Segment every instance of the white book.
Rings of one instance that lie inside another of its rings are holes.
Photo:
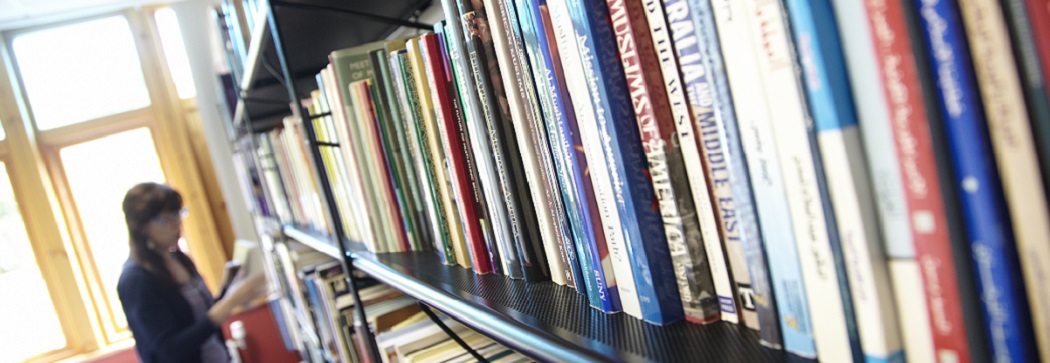
[[[984,0],[960,0],[959,4],[970,45],[974,68],[985,109],[988,129],[1012,224],[1029,303],[1036,344],[1044,360],[1050,360],[1050,287],[1046,281],[1050,264],[1050,216],[1031,125],[1025,103],[1016,63],[1010,44],[1006,21],[999,2]]]
[[[565,0],[552,0],[547,3],[555,34],[570,96],[577,118],[588,164],[589,173],[597,202],[612,266],[602,266],[609,286],[616,286],[624,313],[638,318],[642,317],[640,304],[634,280],[633,268],[629,258],[614,195],[606,157],[602,147],[596,117],[578,49],[576,36]]]
[[[767,0],[747,0],[742,4],[751,26],[752,41],[758,72],[764,81],[764,93],[768,104],[777,153],[781,163],[783,179],[798,245],[801,265],[811,308],[818,354],[822,360],[834,362],[850,362],[854,356],[851,345],[846,313],[847,297],[840,288],[844,285],[836,266],[830,233],[814,159],[814,150],[807,127],[808,119],[798,77],[794,67],[784,11],[779,2]]]
[[[926,300],[918,265],[915,259],[914,241],[898,154],[896,150],[893,126],[883,84],[879,74],[874,42],[874,33],[883,36],[907,36],[903,34],[886,33],[887,28],[875,33],[869,26],[869,14],[863,3],[855,0],[832,0],[840,35],[859,125],[866,153],[870,181],[875,196],[876,206],[892,289],[896,304],[897,318],[907,362],[934,362],[934,349]],[[869,1],[869,7],[884,2],[884,0]]]
[[[692,115],[682,82],[677,58],[666,54],[674,55],[671,37],[666,24],[662,3],[658,0],[644,0],[645,12],[649,25],[649,31],[660,62],[660,71],[663,77],[683,159],[687,176],[700,225],[701,236],[707,257],[716,294],[720,297],[721,320],[740,323],[740,306],[731,307],[722,303],[722,296],[739,296],[740,292],[735,289],[729,274],[731,267],[736,285],[750,285],[750,276],[740,241],[726,241],[725,250],[719,233],[720,225],[716,219],[706,172],[703,163],[692,120]],[[744,322],[753,329],[758,329],[758,319],[754,310],[743,310]],[[681,280],[682,276],[675,274]]]
[[[559,241],[562,235],[556,232],[554,225],[556,216],[554,211],[545,204],[551,199],[544,186],[549,185],[551,176],[543,172],[538,159],[538,149],[530,136],[533,131],[529,129],[535,126],[534,113],[526,110],[527,105],[523,99],[524,85],[520,83],[523,78],[531,76],[522,72],[520,64],[527,60],[519,58],[519,53],[510,48],[522,46],[507,36],[511,30],[506,27],[506,15],[497,0],[484,0],[486,11],[506,95],[510,108],[513,127],[528,184],[541,238],[546,256],[535,256],[540,259],[546,259],[553,281],[561,286],[566,284],[564,259],[560,256]],[[524,215],[517,218],[528,218]],[[525,223],[519,223],[523,228]]]
[[[484,118],[488,117],[479,103],[478,97],[464,95],[460,100],[463,107],[466,128],[474,158],[478,178],[481,185],[497,252],[499,256],[498,261],[502,266],[492,268],[501,270],[506,275],[510,275],[510,269],[519,269],[516,265],[516,253],[507,248],[513,245],[513,238],[501,195],[497,171],[490,147],[488,134],[484,126]],[[442,1],[442,6],[447,19],[451,19],[447,25],[449,61],[459,65],[458,70],[455,74],[457,86],[464,92],[472,89],[480,91],[471,67],[473,63],[469,58],[466,47],[462,24],[459,20],[460,15],[452,1]]]

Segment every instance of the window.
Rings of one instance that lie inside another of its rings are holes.
[[[91,257],[90,264],[96,271],[94,285],[101,290],[95,293],[102,299],[95,299],[103,313],[113,324],[107,333],[114,334],[126,329],[126,323],[117,293],[116,287],[123,265],[129,254],[128,237],[121,205],[125,192],[137,183],[149,181],[164,183],[165,179],[150,132],[147,128],[139,128],[64,148],[60,150],[61,161],[80,223],[87,242],[86,250]]]
[[[47,352],[64,348],[66,344],[52,301],[34,255],[6,168],[5,163],[0,162],[0,252],[0,291],[7,292],[17,291],[19,293],[0,293],[0,335],[0,341],[4,342],[4,348],[0,350],[0,361],[7,362],[18,361]]]
[[[4,114],[12,135],[0,132],[0,362],[53,361],[116,344],[126,345],[131,337],[115,287],[129,253],[128,237],[121,204],[124,194],[134,184],[147,181],[169,182],[182,192],[187,207],[195,213],[184,225],[184,246],[196,249],[198,270],[211,287],[217,286],[225,259],[215,223],[229,223],[216,218],[208,200],[215,194],[213,174],[203,174],[197,149],[204,150],[193,123],[199,122],[187,57],[174,13],[169,8],[149,6],[65,23],[0,32],[0,58],[12,60],[0,64],[0,109],[27,111]]]
[[[12,43],[20,77],[25,88],[34,120],[38,129],[47,130],[149,106],[150,100],[135,43],[127,20],[122,15],[104,18],[16,35]]]
[[[180,28],[174,11],[170,8],[165,7],[157,10],[154,15],[167,62],[180,99],[192,98],[196,96],[196,91],[189,64]]]

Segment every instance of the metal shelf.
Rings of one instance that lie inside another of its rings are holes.
[[[281,26],[285,49],[297,89],[305,91],[317,88],[314,76],[328,64],[328,54],[332,51],[386,38],[401,26],[378,18],[406,19],[429,4],[432,0],[354,1],[339,3],[328,0],[272,0],[276,17]],[[247,119],[254,123],[260,122],[268,124],[279,123],[280,119],[291,113],[286,86],[282,77],[268,18],[269,7],[264,6],[255,14],[251,14],[255,19],[246,55],[242,62],[245,71],[241,79],[236,80],[241,91],[234,109],[234,123],[239,124]],[[346,12],[331,11],[336,8],[345,9]]]

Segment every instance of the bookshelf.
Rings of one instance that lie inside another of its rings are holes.
[[[244,70],[241,79],[236,82],[238,97],[233,119],[235,126],[248,120],[255,131],[264,130],[279,124],[283,116],[289,113],[288,87],[281,72],[280,57],[285,56],[296,90],[307,90],[316,88],[314,77],[328,62],[328,54],[331,50],[344,48],[384,38],[403,25],[420,25],[403,19],[431,3],[427,0],[370,1],[353,2],[351,10],[349,4],[321,0],[269,1],[269,7],[261,6],[255,14],[249,14],[255,19],[245,57],[242,62]],[[283,42],[274,42],[271,16],[279,22]],[[280,55],[278,48],[284,48]]]
[[[342,261],[351,267],[406,294],[502,344],[539,361],[566,362],[615,361],[631,362],[654,361],[776,362],[799,360],[787,353],[763,347],[756,332],[739,325],[721,322],[704,326],[683,322],[662,326],[649,324],[623,313],[607,314],[590,307],[587,299],[570,288],[549,282],[529,283],[496,274],[479,275],[461,267],[444,265],[434,251],[380,254],[364,253],[359,241],[341,243],[343,232],[336,229],[335,235],[322,234],[300,227],[265,218],[265,229],[274,230],[275,223],[284,236]],[[292,101],[307,97],[302,92],[317,87],[314,77],[327,63],[329,52],[384,38],[400,25],[421,25],[398,20],[432,1],[377,1],[355,3],[354,11],[332,12],[332,1],[313,0],[309,1],[271,1],[256,14],[244,65],[243,77],[235,83],[238,93],[233,123],[250,133],[266,130],[280,124]],[[310,122],[303,122],[311,148],[311,160],[318,164],[321,159]],[[325,179],[321,187],[329,213],[335,210],[331,187]],[[366,20],[365,13],[378,16],[380,20]],[[353,327],[368,337],[367,328]],[[363,322],[364,311],[359,311],[356,319]],[[353,274],[347,274],[351,285],[355,285]],[[307,121],[310,116],[301,111],[300,117]],[[355,292],[356,307],[363,306]]]
[[[782,352],[761,347],[756,332],[736,325],[725,323],[698,325],[682,322],[662,327],[646,323],[625,314],[606,314],[588,306],[587,299],[569,288],[549,282],[528,283],[496,274],[477,275],[472,271],[456,266],[444,266],[432,251],[376,254],[365,252],[352,252],[354,268],[446,314],[465,325],[539,361],[570,362],[612,361],[616,362],[689,361],[699,357],[719,362],[773,362],[788,361],[788,356]],[[286,236],[337,258],[339,254],[334,238],[287,225],[283,229]]]

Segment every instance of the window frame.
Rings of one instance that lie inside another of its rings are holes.
[[[193,122],[200,122],[195,98],[180,99],[170,73],[154,12],[169,5],[159,4],[118,11],[109,11],[74,19],[31,26],[0,32],[0,123],[7,136],[0,141],[0,159],[6,167],[41,274],[46,284],[66,339],[66,347],[32,357],[29,361],[51,361],[91,352],[110,346],[126,346],[131,339],[130,331],[117,326],[114,314],[110,308],[81,223],[59,153],[62,148],[143,127],[149,130],[167,182],[183,192],[185,205],[194,211],[183,228],[199,271],[211,289],[217,289],[231,241],[222,240],[219,228],[230,223],[225,215],[217,215],[214,203],[222,203],[222,197],[209,188],[214,178],[209,157],[200,140],[194,140]],[[17,64],[11,42],[20,34],[113,16],[122,16],[127,20],[134,42],[151,104],[147,107],[46,130],[39,130],[34,123],[24,83],[19,76]]]

